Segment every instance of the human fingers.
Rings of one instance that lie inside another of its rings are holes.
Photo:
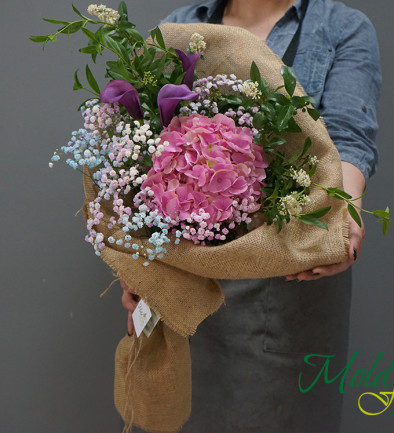
[[[120,284],[124,291],[125,292],[131,294],[133,299],[138,302],[140,299],[140,298],[136,293],[134,289],[127,285],[127,284],[124,280],[120,280]]]
[[[291,281],[295,280],[299,281],[308,280],[315,280],[321,278],[321,275],[317,273],[315,273],[311,270],[307,270],[309,271],[304,271],[297,274],[287,275],[286,278],[287,281]]]
[[[360,254],[365,236],[365,232],[364,225],[360,215],[361,223],[361,228],[349,214],[348,216],[349,226],[349,242],[348,257],[343,262],[335,264],[316,267],[310,270],[295,274],[286,275],[286,281],[298,280],[299,281],[306,281],[315,280],[327,276],[331,276],[342,272],[349,268],[359,256]]]
[[[120,279],[120,284],[123,290],[124,290],[130,293],[134,293],[135,295],[135,293],[134,289],[127,285],[127,284],[124,280]]]
[[[128,291],[123,291],[121,301],[124,308],[132,312],[135,310],[137,303],[138,305],[138,300],[136,300],[133,294],[126,292]]]
[[[298,281],[309,281],[316,280],[321,278],[338,274],[344,271],[350,267],[353,263],[354,260],[352,256],[352,259],[347,259],[340,263],[330,265],[320,266],[307,271],[302,272],[297,274],[287,275],[286,277],[287,281],[297,280]]]
[[[128,320],[127,324],[128,330],[128,334],[129,336],[133,334],[134,332],[134,326],[132,317],[132,313],[130,310],[128,313]]]
[[[365,230],[363,222],[361,228],[349,215],[349,246],[348,255],[349,259],[355,261],[360,254],[364,240],[365,236]],[[361,215],[360,218],[361,220]]]
[[[351,259],[349,258],[344,261],[340,263],[329,265],[322,266],[314,268],[312,272],[316,274],[319,274],[320,277],[324,277],[331,276],[338,274],[347,270],[354,262],[353,256]]]

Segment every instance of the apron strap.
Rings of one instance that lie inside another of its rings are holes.
[[[310,0],[303,0],[301,6],[300,16],[299,23],[297,30],[292,39],[285,53],[282,58],[283,63],[288,66],[293,66],[294,61],[297,51],[299,44],[300,37],[302,26],[306,12]]]

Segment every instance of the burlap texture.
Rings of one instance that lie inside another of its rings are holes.
[[[148,340],[143,333],[138,339],[134,336],[127,336],[122,339],[117,348],[115,359],[116,365],[114,394],[116,407],[127,425],[136,425],[152,432],[170,433],[178,430],[180,426],[188,419],[191,409],[191,369],[189,344],[188,340],[173,331],[160,321]]]
[[[161,260],[154,260],[147,268],[142,265],[143,260],[133,260],[128,249],[113,244],[105,246],[101,258],[163,318],[163,327],[155,330],[150,338],[141,340],[139,356],[133,350],[130,355],[125,348],[126,342],[122,339],[116,357],[116,383],[117,407],[126,423],[138,425],[150,431],[177,432],[187,417],[190,409],[190,399],[185,397],[183,410],[179,410],[176,402],[171,413],[167,398],[156,399],[158,385],[161,396],[172,395],[175,385],[180,395],[190,396],[189,370],[185,368],[188,345],[187,336],[194,333],[199,323],[219,308],[223,300],[223,294],[216,278],[236,279],[272,277],[295,273],[321,265],[340,262],[346,258],[348,246],[347,209],[343,202],[329,198],[321,189],[311,187],[311,201],[304,209],[305,213],[329,205],[333,208],[322,220],[330,227],[328,231],[293,220],[278,234],[276,226],[264,224],[240,238],[221,246],[201,247],[183,239],[179,245],[170,244],[166,246],[168,251]],[[251,64],[253,59],[272,89],[284,84],[279,70],[283,63],[259,38],[240,28],[208,24],[175,24],[167,23],[160,27],[167,45],[185,51],[192,33],[197,32],[203,35],[208,45],[203,58],[196,66],[200,76],[235,73],[240,79],[248,79]],[[312,143],[309,153],[318,157],[320,163],[312,180],[321,185],[342,188],[342,173],[339,155],[329,136],[322,120],[315,121],[306,113],[298,113],[296,119],[303,132],[289,135],[285,148],[287,152],[302,148],[306,137],[311,137]],[[85,200],[85,216],[88,216],[88,202],[94,199],[97,191],[88,176],[84,176]],[[177,369],[176,356],[183,357],[181,378],[176,384],[172,381],[176,376],[167,375],[169,369]],[[109,230],[104,221],[95,230],[116,238],[119,227]],[[148,246],[147,237],[140,234],[138,239],[134,237],[133,242]],[[165,349],[168,343],[179,353],[170,355],[164,350],[160,355],[159,350]],[[149,368],[159,356],[163,363],[155,364],[153,376]],[[134,363],[132,372],[126,376],[125,366]],[[295,95],[305,95],[301,86],[297,85]],[[181,336],[165,331],[167,326]],[[134,421],[127,403],[132,404]],[[138,397],[138,405],[133,403]]]

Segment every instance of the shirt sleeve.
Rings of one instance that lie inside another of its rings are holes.
[[[378,153],[375,141],[378,126],[376,118],[376,107],[380,93],[381,79],[379,52],[376,34],[372,24],[365,15],[353,9],[351,14],[341,14],[343,24],[336,42],[334,62],[327,76],[321,103],[319,108],[331,137],[336,145],[342,159],[358,167],[367,179],[376,171],[378,160]]]
[[[161,20],[160,25],[166,22],[177,23],[198,22],[202,22],[201,17],[198,17],[199,5],[188,5],[190,6],[185,6],[178,8],[173,11],[165,18]]]

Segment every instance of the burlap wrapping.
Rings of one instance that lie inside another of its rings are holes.
[[[148,340],[143,333],[138,339],[134,336],[127,336],[122,339],[117,348],[115,359],[116,364],[115,377],[115,405],[127,425],[136,425],[154,432],[170,433],[177,431],[189,416],[191,408],[191,386],[190,353],[188,341],[183,337],[173,331],[160,321]]]
[[[105,246],[101,258],[162,317],[163,325],[155,329],[149,340],[144,337],[137,342],[133,337],[121,340],[116,357],[115,403],[126,424],[139,426],[149,431],[177,432],[190,414],[190,366],[187,337],[194,333],[199,323],[219,308],[223,301],[223,293],[216,279],[264,278],[295,273],[321,265],[340,262],[346,258],[348,246],[347,209],[343,202],[331,199],[320,189],[311,187],[311,201],[304,209],[305,213],[331,204],[332,210],[322,219],[329,226],[329,231],[295,221],[286,225],[278,235],[276,225],[262,225],[241,238],[220,246],[210,247],[195,246],[192,242],[184,240],[178,245],[166,245],[168,251],[161,260],[154,260],[148,267],[144,267],[141,260],[132,260],[129,250],[113,244]],[[207,46],[204,57],[196,66],[200,76],[215,75],[219,73],[236,74],[238,78],[248,79],[253,59],[272,89],[284,84],[280,72],[282,62],[259,38],[241,28],[207,24],[167,24],[160,26],[167,45],[184,50],[187,46],[192,33],[197,32],[204,36]],[[342,188],[342,170],[339,156],[322,120],[315,121],[306,113],[298,113],[296,119],[303,133],[289,135],[285,150],[302,149],[306,137],[310,137],[313,144],[308,153],[318,156],[319,164],[313,179],[317,184]],[[85,200],[85,216],[89,216],[87,203],[95,198],[96,190],[89,177],[84,175]],[[109,230],[104,223],[96,227],[97,231],[116,238],[119,227]],[[141,236],[132,241],[147,246],[147,237]],[[301,86],[297,85],[295,95],[305,95]],[[110,205],[106,211],[110,215]]]

